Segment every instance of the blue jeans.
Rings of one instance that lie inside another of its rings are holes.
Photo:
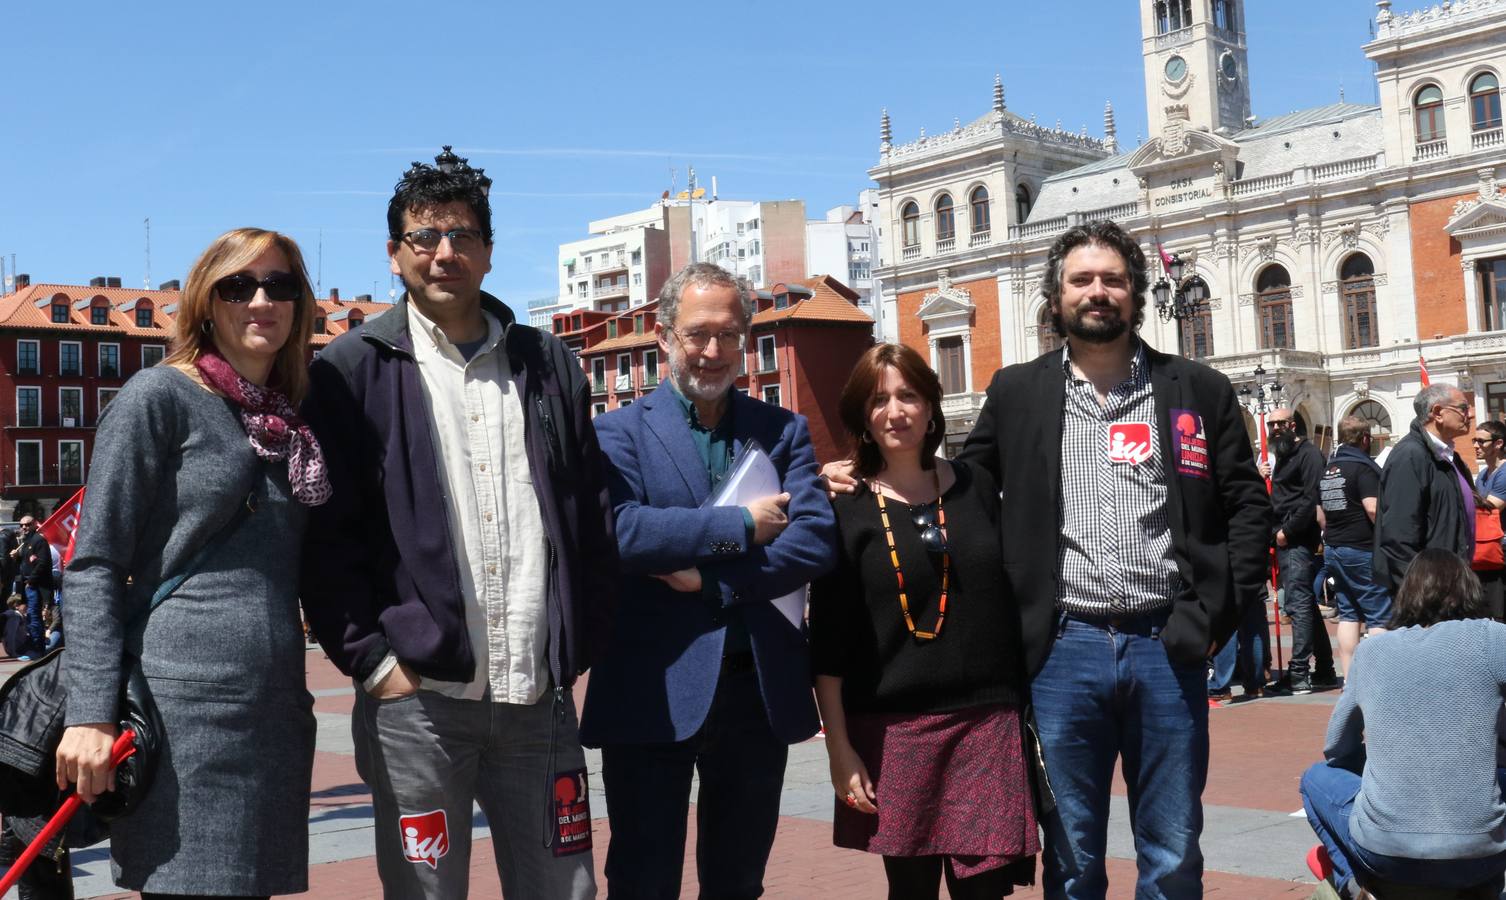
[[[1350,815],[1362,782],[1360,774],[1332,763],[1323,762],[1311,766],[1301,779],[1300,790],[1309,823],[1328,851],[1333,865],[1332,881],[1342,892],[1353,893],[1356,881],[1362,885],[1370,878],[1376,877],[1406,885],[1453,889],[1470,887],[1501,876],[1506,870],[1506,853],[1475,859],[1415,859],[1371,853],[1353,841],[1349,828]],[[1498,770],[1498,778],[1506,791],[1506,770]]]
[[[1329,571],[1334,579],[1339,621],[1362,622],[1377,628],[1389,627],[1392,610],[1391,598],[1386,590],[1375,582],[1372,568],[1373,552],[1360,549],[1328,545],[1325,550]]]
[[[24,594],[26,599],[27,629],[30,642],[34,652],[40,653],[46,645],[45,627],[43,622],[42,613],[46,598],[46,590],[27,584],[24,588]]]
[[[1048,658],[1032,684],[1033,701],[1048,776],[1056,798],[1056,812],[1045,819],[1044,894],[1074,900],[1103,900],[1107,890],[1105,861],[1110,792],[1116,758],[1120,758],[1127,790],[1139,872],[1135,896],[1144,900],[1178,900],[1201,897],[1203,861],[1199,843],[1203,822],[1201,800],[1208,769],[1208,711],[1204,665],[1171,661],[1158,637],[1166,613],[1121,622],[1117,627],[1064,617]]]
[[[1212,660],[1212,676],[1207,687],[1210,693],[1220,693],[1230,688],[1237,670],[1241,677],[1242,685],[1247,693],[1264,686],[1266,678],[1266,661],[1269,639],[1269,626],[1264,602],[1249,604],[1242,615],[1237,632]]]
[[[692,776],[699,772],[696,857],[701,897],[723,900],[751,900],[762,895],[764,873],[775,836],[788,747],[771,731],[755,672],[722,674],[702,729],[686,741],[658,744],[610,744],[602,747],[602,773],[612,837],[604,864],[609,896],[615,900],[676,900],[680,897]]]

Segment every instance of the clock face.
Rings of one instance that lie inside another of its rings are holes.
[[[1165,75],[1168,81],[1175,82],[1181,81],[1186,76],[1187,65],[1185,60],[1179,56],[1172,56],[1167,62],[1165,66]]]
[[[1238,78],[1238,67],[1237,62],[1232,53],[1225,52],[1222,56],[1220,61],[1220,65],[1223,76],[1227,79],[1232,80]]]

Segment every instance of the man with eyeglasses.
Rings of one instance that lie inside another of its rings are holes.
[[[1413,404],[1416,415],[1408,433],[1395,446],[1383,469],[1375,525],[1373,565],[1376,581],[1394,597],[1409,564],[1422,549],[1435,546],[1455,552],[1468,563],[1473,558],[1476,497],[1472,474],[1455,450],[1455,441],[1472,431],[1473,409],[1462,391],[1455,385],[1435,382],[1418,393]]]
[[[1338,684],[1331,645],[1318,610],[1313,586],[1318,551],[1322,535],[1318,517],[1321,500],[1320,486],[1325,468],[1324,454],[1297,430],[1294,410],[1282,406],[1267,416],[1267,429],[1276,458],[1271,497],[1277,518],[1271,537],[1276,550],[1286,612],[1292,623],[1292,645],[1285,686],[1294,694],[1309,694],[1315,687],[1334,687]],[[1316,672],[1309,668],[1309,658],[1316,662]]]
[[[479,287],[491,266],[492,230],[486,177],[446,149],[433,166],[415,163],[398,184],[388,209],[390,264],[407,289],[395,307],[336,339],[313,363],[305,414],[323,446],[334,496],[311,516],[303,561],[302,595],[314,632],[333,661],[357,683],[352,725],[358,772],[373,792],[378,870],[388,898],[465,898],[469,881],[473,801],[481,806],[489,826],[505,895],[584,899],[595,896],[585,765],[570,688],[592,661],[614,593],[616,563],[602,461],[589,414],[589,387],[579,364],[557,338],[516,321],[511,310]]]
[[[735,385],[754,308],[749,286],[715,265],[695,262],[671,278],[660,291],[655,334],[672,376],[639,402],[596,418],[607,467],[622,570],[621,601],[609,651],[589,678],[580,734],[586,746],[600,746],[612,837],[604,870],[613,900],[680,897],[692,775],[699,774],[696,855],[701,896],[721,900],[759,897],[777,823],[788,745],[810,738],[819,728],[803,624],[791,623],[770,601],[800,589],[834,565],[835,518],[820,483],[805,418],[746,396]],[[705,505],[739,453],[757,441],[780,476],[782,492],[738,506]]]
[[[26,603],[27,632],[35,653],[40,654],[46,645],[44,618],[45,609],[50,605],[54,586],[50,545],[40,531],[35,517],[28,515],[20,520],[21,535],[18,546],[13,552],[17,560],[18,577]]]

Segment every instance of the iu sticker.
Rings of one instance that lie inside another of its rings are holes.
[[[1111,463],[1123,463],[1137,466],[1151,458],[1153,451],[1151,426],[1147,423],[1112,423],[1108,435],[1108,456]]]
[[[1207,480],[1211,478],[1207,435],[1201,415],[1192,410],[1172,409],[1169,413],[1171,423],[1176,471],[1179,475]]]
[[[588,851],[592,848],[591,824],[586,769],[582,768],[571,771],[556,773],[553,794],[556,829],[553,854],[557,857]]]
[[[419,814],[401,816],[398,821],[405,859],[413,863],[426,864],[435,870],[440,859],[449,852],[449,841],[445,811],[441,809]]]

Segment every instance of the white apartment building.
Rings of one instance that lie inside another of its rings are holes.
[[[813,220],[806,223],[806,263],[809,275],[830,275],[859,293],[859,308],[875,319],[875,335],[885,334],[879,311],[874,305],[874,269],[877,263],[879,242],[876,221],[879,207],[878,192],[872,189],[861,191],[858,206],[844,205],[827,210],[824,220]]]

